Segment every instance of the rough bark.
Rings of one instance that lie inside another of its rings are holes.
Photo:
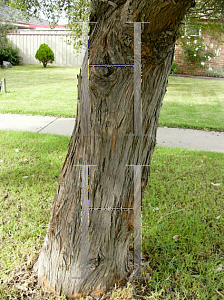
[[[90,243],[89,266],[89,275],[87,279],[77,279],[81,273],[81,255],[80,251],[81,231],[81,168],[74,165],[98,165],[90,168],[89,177],[89,207],[100,208],[106,208],[133,207],[133,168],[126,165],[150,165],[151,159],[156,142],[156,133],[159,114],[167,83],[173,57],[175,41],[177,37],[179,25],[187,9],[193,4],[193,0],[178,0],[174,1],[150,0],[94,1],[92,3],[91,21],[98,21],[91,25],[89,41],[89,64],[133,64],[134,42],[134,24],[126,22],[150,22],[142,25],[142,126],[143,136],[134,136],[133,131],[133,67],[89,67],[90,129],[91,136],[81,136],[80,100],[78,106],[78,113],[67,156],[61,173],[60,182],[53,206],[47,235],[37,264],[39,284],[44,289],[60,295],[61,291],[71,298],[87,294],[101,294],[116,283],[128,277],[132,271],[132,252],[130,251],[131,235],[133,228],[133,210],[109,210],[97,209],[89,211],[89,239]],[[146,185],[149,174],[149,167],[142,167],[142,193]],[[81,93],[81,76],[79,76],[79,101]]]

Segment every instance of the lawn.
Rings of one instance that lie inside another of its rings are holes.
[[[175,127],[197,128],[204,129],[211,129],[224,131],[224,80],[217,80],[201,79],[177,77],[170,76],[166,95],[165,96],[159,122],[160,126]]]
[[[8,94],[0,94],[0,113],[16,113],[40,115],[46,115],[66,117],[75,117],[77,106],[77,75],[80,68],[70,68],[48,67],[44,69],[41,65],[33,66],[19,66],[6,70],[0,69],[0,78],[6,77]],[[160,122],[160,126],[175,127],[180,127],[217,130],[224,131],[224,80],[215,80],[188,78],[183,78],[170,76],[167,90],[161,111]]]
[[[77,103],[77,75],[79,71],[79,68],[66,68],[50,66],[44,69],[42,65],[29,65],[25,66],[17,66],[10,69],[0,69],[0,78],[6,77],[7,92],[6,94],[0,93],[0,113],[18,113],[32,115],[48,115],[53,116],[74,117],[76,113]]]
[[[224,155],[217,153],[175,149],[156,148],[153,158],[151,173],[151,178],[143,199],[143,252],[147,260],[144,271],[151,278],[146,281],[135,282],[126,289],[112,291],[109,299],[179,299],[218,300],[224,298],[224,225],[223,221],[224,177]],[[58,136],[19,132],[0,132],[1,155],[0,160],[0,204],[1,244],[0,299],[24,299],[27,294],[29,299],[53,299],[49,296],[43,295],[36,288],[36,279],[31,271],[43,241],[48,223],[50,209],[58,180],[58,176],[64,160],[67,150],[69,138]],[[131,289],[137,296],[131,297]]]

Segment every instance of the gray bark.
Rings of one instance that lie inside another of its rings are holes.
[[[116,283],[128,277],[132,271],[133,255],[131,251],[131,234],[133,230],[133,209],[127,210],[107,209],[126,207],[133,208],[134,182],[134,169],[126,165],[150,165],[151,159],[156,142],[156,134],[160,109],[165,92],[174,52],[174,46],[178,31],[178,27],[186,11],[192,4],[191,0],[162,1],[146,0],[136,1],[125,0],[121,1],[92,1],[91,21],[97,21],[97,24],[91,24],[89,43],[89,63],[93,65],[100,64],[134,64],[134,24],[125,22],[151,22],[142,25],[142,136],[133,135],[133,86],[134,74],[133,67],[89,67],[89,81],[90,119],[88,131],[92,136],[81,136],[81,129],[80,100],[78,106],[78,113],[67,156],[61,173],[59,186],[52,209],[47,235],[37,265],[39,283],[43,289],[59,294],[63,291],[70,299],[82,295],[91,294],[95,295],[103,293]],[[89,206],[96,209],[89,211],[89,260],[87,261],[88,277],[80,279],[82,272],[81,234],[81,176],[86,178],[84,174],[86,170],[81,175],[81,168],[75,165],[98,165],[89,169]],[[145,166],[142,170],[142,194],[147,183],[150,168]],[[79,80],[79,101],[81,98],[81,74]]]

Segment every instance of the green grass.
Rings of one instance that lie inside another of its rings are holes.
[[[6,77],[7,92],[6,94],[0,93],[0,113],[18,113],[32,115],[48,115],[52,116],[75,117],[77,106],[77,75],[79,71],[79,68],[66,68],[49,66],[45,68],[41,65],[29,65],[27,66],[17,66],[10,69],[0,69],[0,78]]]
[[[152,277],[149,281],[149,291],[162,291],[162,296],[166,295],[166,299],[221,299],[217,291],[224,295],[224,238],[223,210],[224,192],[224,154],[174,149],[168,149],[158,148],[153,159],[151,180],[146,191],[143,203],[143,242],[145,253],[149,261],[148,274]],[[219,265],[223,265],[223,271],[215,273]]]
[[[6,77],[8,94],[0,93],[0,113],[14,113],[68,117],[75,117],[77,106],[77,75],[80,68],[67,68],[51,67],[43,68],[42,65],[32,66],[20,66],[5,70],[0,68],[0,78]],[[174,77],[170,76],[168,87],[162,107],[160,119],[160,126],[175,127],[180,127],[217,130],[224,131],[224,80],[214,80]]]
[[[224,80],[213,80],[192,78],[174,77],[170,76],[167,90],[161,111],[160,120],[159,122],[160,126],[175,127],[197,128],[202,129],[210,129],[224,131]]]
[[[223,222],[224,178],[224,154],[176,149],[156,148],[152,164],[150,181],[143,200],[143,244],[144,254],[148,260],[148,264],[145,268],[145,272],[151,279],[135,284],[127,290],[113,292],[110,299],[130,299],[130,289],[134,287],[134,293],[139,294],[134,299],[179,299],[218,300],[224,298],[224,281],[223,270],[217,271],[220,265],[224,265],[224,226]],[[45,235],[49,217],[49,212],[57,184],[58,176],[66,154],[69,138],[58,136],[19,132],[6,132],[0,131],[1,152],[0,157],[0,203],[1,245],[0,260],[1,264],[0,283],[0,299],[23,299],[21,295],[33,294],[34,299],[53,299],[49,296],[44,298],[36,290],[35,278],[30,277],[30,270],[40,250]],[[179,236],[175,242],[173,236]]]

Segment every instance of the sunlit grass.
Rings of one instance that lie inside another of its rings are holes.
[[[153,161],[151,178],[143,201],[143,242],[145,254],[149,261],[148,274],[151,278],[149,282],[149,290],[163,290],[162,295],[167,295],[165,299],[220,299],[218,292],[224,293],[224,282],[223,271],[217,271],[219,266],[224,264],[224,241],[223,237],[224,231],[223,217],[224,183],[224,154],[174,149],[157,148]]]
[[[53,197],[57,186],[58,174],[64,160],[68,138],[49,135],[37,135],[29,133],[0,132],[1,145],[0,160],[0,188],[1,216],[0,216],[2,227],[1,237],[2,247],[0,255],[1,257],[1,273],[0,278],[4,278],[5,274],[10,270],[17,266],[20,261],[26,259],[28,254],[31,260],[37,246],[42,239],[46,231],[46,222],[49,217],[49,212]]]
[[[160,126],[175,127],[197,128],[204,129],[224,130],[224,80],[216,80],[192,78],[174,77],[170,76],[167,90],[161,111],[159,124]]]
[[[77,106],[77,75],[79,72],[79,68],[66,68],[49,66],[45,69],[40,65],[33,65],[29,66],[20,66],[9,69],[0,69],[0,78],[6,77],[8,94],[0,93],[0,113],[14,113],[68,117],[75,117]],[[170,76],[166,95],[164,99],[159,122],[160,126],[194,128],[203,129],[224,130],[224,80],[214,80],[176,77]]]
[[[75,117],[77,106],[77,75],[79,72],[79,68],[66,68],[49,66],[43,69],[42,65],[29,65],[27,66],[17,66],[10,69],[0,69],[0,78],[5,77],[7,86],[7,94],[0,93],[0,113],[17,113],[35,115],[47,115],[54,116]]]

